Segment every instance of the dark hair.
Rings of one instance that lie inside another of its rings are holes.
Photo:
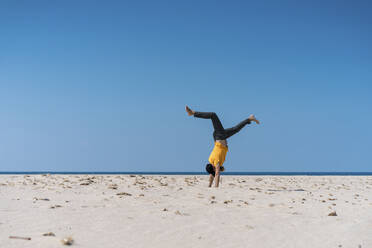
[[[213,175],[214,176],[215,176],[215,172],[214,168],[212,164],[208,163],[206,166],[206,170],[208,173]]]
[[[206,165],[206,170],[208,173],[213,175],[214,177],[215,175],[215,170],[213,165],[209,163]],[[225,169],[223,166],[220,166],[220,170],[222,173]]]

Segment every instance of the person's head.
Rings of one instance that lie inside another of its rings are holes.
[[[215,175],[215,168],[212,164],[208,163],[206,166],[206,170],[208,173],[213,175],[214,177]],[[220,170],[221,172],[224,171],[224,167],[222,166],[220,166]]]

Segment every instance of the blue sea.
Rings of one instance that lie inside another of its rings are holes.
[[[95,172],[77,171],[23,171],[0,171],[0,174],[31,174],[29,175],[38,174],[72,174],[70,175],[77,174],[104,174],[109,175],[107,174],[124,175],[206,175],[206,172],[140,172],[142,171],[136,172],[119,172],[99,171]],[[223,172],[222,175],[252,175],[256,176],[263,175],[261,176],[268,175],[291,176],[372,176],[372,172]]]

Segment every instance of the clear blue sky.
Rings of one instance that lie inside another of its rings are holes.
[[[253,113],[262,121],[262,125],[250,125],[229,140],[229,151],[225,165],[228,171],[372,171],[372,2],[368,1],[199,1],[0,1],[0,171],[203,171],[213,145],[211,121],[188,117],[184,110],[185,103],[196,110],[217,112],[225,127],[231,127]]]

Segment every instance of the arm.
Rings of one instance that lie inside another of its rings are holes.
[[[219,186],[220,176],[220,166],[218,163],[215,169],[215,175],[216,179],[215,183],[215,187],[218,187]]]
[[[209,187],[211,187],[213,183],[214,179],[214,177],[211,173],[210,175],[209,180]]]

